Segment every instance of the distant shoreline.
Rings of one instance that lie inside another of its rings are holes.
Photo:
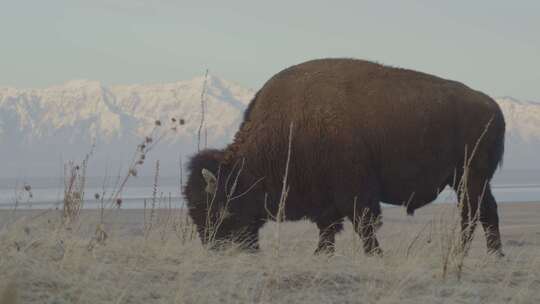
[[[35,202],[33,203],[19,203],[17,206],[17,210],[50,210],[62,208],[62,202]],[[138,199],[124,199],[122,205],[119,209],[128,210],[144,210],[144,207],[140,206],[142,199]],[[174,209],[184,209],[184,204],[177,201],[172,201],[169,208],[169,204],[161,203],[156,205],[155,209],[165,210],[173,208]],[[539,200],[523,201],[499,201],[496,203],[505,205],[512,204],[540,204],[540,197]],[[89,201],[84,203],[83,210],[94,210],[99,209],[100,202]],[[6,204],[2,203],[0,206],[0,211],[7,211],[14,210],[15,204]],[[454,201],[436,201],[431,204],[454,204]],[[382,203],[382,207],[384,208],[401,207],[398,205],[393,205],[385,203]],[[111,206],[110,202],[105,204],[105,209],[116,209],[116,206]],[[151,199],[147,199],[148,203],[147,209],[150,209]],[[130,204],[135,206],[131,207],[130,208]],[[42,208],[35,208],[40,207]]]

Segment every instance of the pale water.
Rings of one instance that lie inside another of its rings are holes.
[[[21,179],[1,178],[0,183],[0,208],[4,209],[19,208],[54,208],[60,206],[63,196],[64,182],[62,178],[39,178]],[[122,193],[122,208],[144,208],[145,203],[149,206],[153,204],[158,208],[183,207],[181,192],[180,181],[179,177],[159,178],[156,194],[154,197],[154,177],[139,177],[130,179]],[[540,202],[540,171],[534,170],[508,170],[496,176],[492,183],[493,191],[497,201],[502,203],[515,202]],[[88,178],[86,182],[84,208],[96,208],[100,206],[101,201],[94,198],[96,193],[102,194],[105,189],[105,202],[109,201],[112,189],[116,187],[117,181],[110,178],[106,180],[102,178]],[[453,202],[457,200],[453,191],[447,188],[443,190],[435,202]],[[25,185],[31,185],[31,197],[29,192],[24,190]]]

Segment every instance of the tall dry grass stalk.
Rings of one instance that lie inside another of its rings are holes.
[[[457,279],[460,280],[462,276],[464,264],[474,238],[474,230],[480,218],[481,205],[483,201],[485,190],[489,181],[485,181],[482,193],[477,197],[470,197],[469,190],[469,180],[471,173],[471,165],[477,153],[478,148],[489,129],[493,119],[492,117],[488,122],[476,142],[470,154],[465,146],[464,158],[463,173],[453,188],[458,192],[458,209],[460,217],[452,216],[438,219],[438,227],[440,231],[441,268],[442,277],[446,279],[450,267],[453,266]],[[463,218],[464,210],[468,211],[468,222],[459,224],[462,216]],[[476,206],[476,210],[473,210],[473,200],[477,201]]]
[[[286,202],[290,188],[289,185],[288,180],[292,151],[292,145],[294,124],[292,121],[289,126],[288,146],[287,151],[284,173],[282,181],[282,188],[278,202],[276,214],[274,215],[272,211],[268,209],[268,196],[269,195],[265,194],[264,205],[268,218],[273,220],[276,223],[274,231],[274,237],[273,252],[275,257],[279,257],[280,245],[280,241],[281,223],[286,220],[286,216],[285,212],[286,208]]]
[[[8,219],[0,223],[0,231],[5,228],[9,226],[14,220],[13,220],[17,215],[17,211],[20,206],[28,206],[31,210],[32,206],[33,194],[31,185],[25,182],[22,187],[21,187],[17,181],[14,187],[14,195],[13,208],[11,211],[12,216]]]
[[[146,238],[150,232],[151,232],[154,221],[156,210],[156,209],[158,202],[158,194],[159,174],[160,164],[158,159],[156,162],[154,174],[154,181],[152,189],[152,195],[151,200],[150,213],[148,221],[146,221],[146,211],[147,203],[145,198],[144,204],[145,222],[145,227],[144,227]]]
[[[277,214],[275,219],[277,223],[276,236],[277,245],[276,250],[277,250],[276,255],[277,257],[279,254],[279,247],[280,231],[279,227],[281,222],[285,221],[286,218],[285,211],[286,206],[285,206],[288,195],[290,188],[288,181],[289,171],[291,158],[294,123],[291,121],[289,128],[288,145],[286,162],[284,175],[282,185],[282,189],[279,201]]]
[[[207,84],[208,72],[208,68],[205,73],[203,85],[201,92],[200,102],[201,106],[201,118],[200,123],[197,134],[197,148],[199,152],[201,149],[201,134],[204,127],[205,122],[206,108],[206,102],[205,97]],[[205,130],[205,147],[206,149],[207,141],[207,137],[206,128]]]
[[[167,127],[164,126],[161,120],[156,120],[150,133],[138,144],[125,174],[119,174],[113,187],[109,190],[106,189],[106,182],[104,179],[103,189],[101,193],[95,193],[94,198],[99,201],[100,219],[95,230],[95,234],[87,247],[92,250],[96,244],[104,244],[105,240],[109,238],[110,234],[106,232],[104,223],[106,215],[112,211],[120,209],[123,203],[122,195],[129,180],[138,176],[138,172],[141,166],[143,166],[150,152],[163,140],[172,133],[177,132],[178,128],[185,124],[184,119],[172,117],[169,122],[171,124]],[[153,192],[153,209],[155,209],[155,205],[157,201],[157,181],[159,174],[159,161],[157,161],[156,168]],[[150,224],[154,221],[150,219]]]
[[[173,229],[178,239],[184,244],[189,241],[192,241],[196,236],[196,229],[188,213],[184,210],[183,212],[179,212],[176,217],[174,217],[173,225]],[[182,156],[181,154],[179,157],[179,173],[178,195],[181,195],[182,191],[182,187],[184,184],[184,176]]]
[[[93,153],[95,146],[93,145],[80,164],[70,161],[64,165],[64,195],[62,205],[62,222],[67,227],[76,223],[80,215],[80,212],[83,207],[85,194],[86,178],[86,173],[89,160]]]

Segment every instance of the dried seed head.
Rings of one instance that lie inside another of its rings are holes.
[[[119,208],[120,207],[122,203],[122,199],[121,198],[117,198],[116,200],[116,204]]]
[[[129,171],[129,174],[132,176],[136,177],[137,175],[137,170],[135,168],[131,168]]]
[[[145,139],[146,144],[147,143],[150,143],[154,140],[150,137],[148,135]]]
[[[25,191],[30,192],[31,190],[31,186],[27,184],[24,186],[24,189]]]
[[[80,169],[79,165],[76,165],[75,168],[75,170],[79,170]]]
[[[184,119],[180,119],[179,122],[180,125],[184,125],[185,124],[185,120]]]
[[[143,163],[145,162],[141,159],[142,160],[138,160],[136,164],[139,165],[145,164]]]
[[[145,158],[145,154],[141,154],[140,157],[141,160],[144,160]]]
[[[156,120],[155,123],[156,126],[161,126],[161,121],[160,120]]]
[[[171,118],[171,120],[174,124],[176,122],[176,118],[172,117],[174,118]]]
[[[99,193],[95,193],[94,196],[95,199],[98,200],[100,199],[100,194]]]

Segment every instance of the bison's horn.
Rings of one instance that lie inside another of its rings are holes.
[[[206,183],[206,186],[205,191],[210,194],[214,194],[216,190],[217,183],[217,179],[214,174],[210,171],[204,168],[203,168],[201,172],[204,179]]]

